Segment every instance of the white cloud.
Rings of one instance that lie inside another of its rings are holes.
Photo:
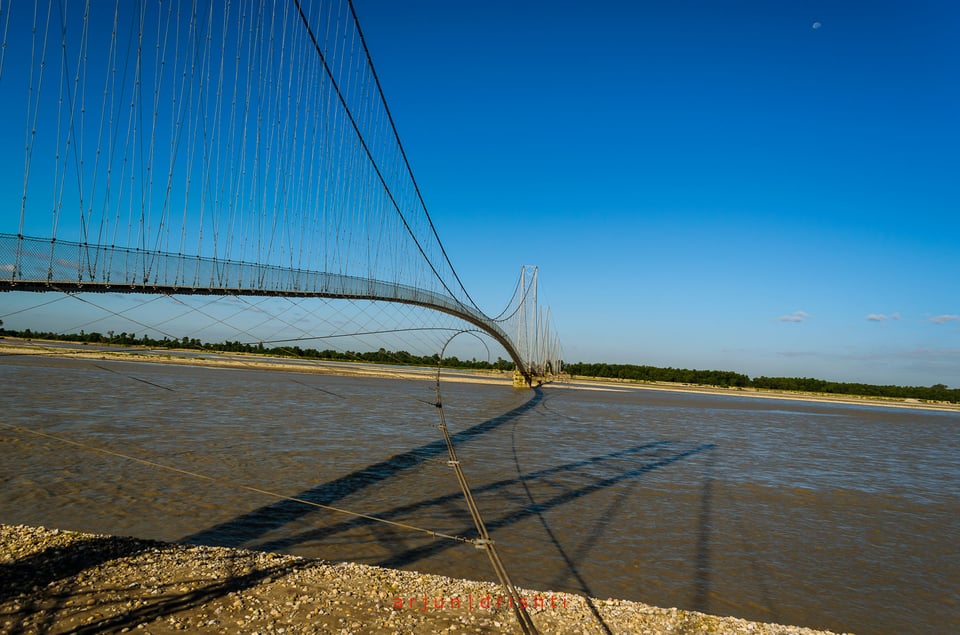
[[[867,315],[865,319],[871,321],[882,322],[888,319],[895,320],[899,320],[900,316],[899,312],[895,312],[889,315],[872,313]]]
[[[813,316],[801,310],[797,310],[791,314],[778,317],[777,320],[783,322],[802,322]]]
[[[936,324],[944,324],[949,322],[956,321],[960,320],[960,315],[950,314],[945,314],[943,315],[936,316],[929,318],[929,321]]]

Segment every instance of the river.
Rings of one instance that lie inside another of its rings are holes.
[[[960,413],[645,390],[625,386],[596,391],[549,385],[537,391],[464,383],[442,383],[443,410],[471,489],[514,583],[521,587],[636,600],[656,605],[862,634],[960,632]],[[495,580],[484,553],[472,546],[426,534],[410,527],[469,537],[475,534],[438,430],[435,385],[428,381],[10,355],[0,358],[0,457],[0,521],[158,539],[274,550],[330,560],[348,560],[468,578]],[[272,496],[265,491],[399,522],[386,524]]]

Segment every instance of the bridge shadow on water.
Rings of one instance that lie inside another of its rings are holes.
[[[322,505],[331,505],[347,497],[438,457],[447,455],[447,445],[441,437],[436,441],[426,444],[331,481],[296,494],[296,498]],[[182,538],[181,542],[219,546],[240,547],[316,511],[315,507],[294,501],[282,500],[246,513],[228,521]],[[543,390],[536,390],[532,398],[523,404],[503,414],[452,435],[452,441],[456,445],[493,431],[536,407],[543,399]],[[256,549],[271,549],[261,545]]]
[[[566,473],[571,473],[584,468],[615,460],[630,460],[633,455],[656,453],[657,457],[641,463],[638,467],[622,471],[612,476],[600,479],[576,488],[571,488],[542,502],[533,502],[486,521],[486,526],[491,532],[542,514],[561,505],[692,456],[710,448],[713,444],[706,444],[682,451],[673,452],[668,449],[672,442],[662,441],[642,445],[520,475],[515,478],[502,479],[470,489],[476,497],[502,492],[508,488]],[[326,539],[337,534],[364,527],[376,527],[377,521],[365,518],[357,518],[256,545],[256,549],[272,551],[288,549],[303,543]],[[377,512],[377,517],[388,520],[406,517],[433,508],[441,507],[462,501],[464,495],[458,491]],[[435,541],[428,545],[397,552],[376,564],[388,567],[401,567],[409,565],[460,544],[452,541]],[[473,524],[465,524],[457,534],[467,537],[477,537]],[[667,456],[659,455],[665,449]],[[314,511],[311,507],[305,513]]]
[[[577,487],[570,488],[543,501],[530,500],[527,504],[487,520],[486,525],[490,533],[530,518],[542,518],[544,513],[581,498],[690,457],[710,448],[711,443],[684,450],[672,450],[670,441],[657,441],[533,472],[522,474],[515,478],[504,479],[471,489],[476,497],[495,492],[517,485],[521,486],[553,476],[619,460],[631,460],[635,455],[638,466],[631,469],[622,470],[610,476],[597,479]],[[455,546],[454,542],[434,542],[430,544],[400,552],[378,563],[382,566],[393,567],[407,566],[425,558]],[[388,518],[395,514],[400,515],[459,499],[461,495],[457,492],[391,510],[380,516]],[[465,525],[459,535],[475,536],[471,525]]]
[[[545,514],[600,491],[625,484],[633,486],[645,475],[705,453],[712,467],[713,443],[694,444],[663,440],[633,446],[533,471],[523,472],[514,443],[516,476],[486,482],[472,488],[491,533],[531,519],[540,524],[553,551],[561,557],[563,572],[549,582],[552,588],[561,587],[593,597],[592,588],[578,568],[605,532],[616,509],[626,504],[630,487],[619,490],[605,512],[599,512],[592,531],[577,538],[579,545],[575,553],[568,553]],[[379,547],[390,552],[372,563],[387,567],[408,567],[463,544],[446,540],[432,540],[412,546],[396,534],[396,529],[368,518],[353,518],[289,535],[264,539],[267,535],[317,511],[315,507],[283,499],[181,539],[188,543],[250,548],[267,551],[286,551],[307,543],[327,541],[340,537],[347,542],[356,539],[358,530],[370,531]],[[329,506],[372,486],[383,485],[392,478],[427,461],[446,457],[447,449],[442,438],[299,493],[296,498]],[[463,525],[447,532],[470,538],[478,535],[462,506],[463,494],[455,487],[447,493],[375,512],[376,517],[387,520],[407,520],[414,517],[443,515],[463,519]],[[694,581],[694,609],[707,609],[710,581],[710,538],[711,484],[709,473],[701,497]],[[451,436],[456,445],[498,430],[536,408],[545,398],[542,390],[536,389],[529,401],[507,412]],[[511,504],[483,505],[493,499]],[[604,624],[597,610],[588,603],[600,623]]]
[[[590,598],[594,597],[589,583],[578,568],[609,526],[616,509],[625,504],[631,488],[618,490],[604,512],[598,512],[593,530],[577,537],[577,552],[569,553],[563,544],[562,531],[555,530],[545,514],[587,496],[623,484],[636,484],[644,475],[705,453],[709,463],[699,513],[699,531],[694,582],[696,610],[706,609],[710,585],[710,550],[711,479],[714,443],[680,443],[663,439],[595,455],[534,471],[523,472],[514,439],[515,477],[501,478],[473,488],[473,492],[481,500],[481,510],[488,514],[486,526],[491,533],[530,520],[538,522],[548,537],[546,543],[561,559],[564,572],[549,583],[586,596],[587,606],[607,634],[610,631]],[[312,541],[333,539],[337,535],[356,537],[356,530],[369,530],[389,553],[375,564],[405,568],[463,543],[439,539],[413,546],[396,535],[393,529],[368,518],[355,518],[291,535],[254,543],[266,535],[317,511],[317,507],[287,500],[264,506],[228,521],[185,537],[181,541],[216,546],[245,546],[262,551],[284,550]],[[151,542],[91,538],[82,550],[50,550],[0,568],[0,578],[12,581],[31,578],[43,588],[58,580],[66,580],[80,572],[150,548]],[[137,609],[93,622],[74,632],[83,633],[118,631],[196,606],[258,584],[267,577],[281,575],[292,565],[240,574],[201,585],[186,593],[165,594]],[[298,498],[327,505],[388,480],[431,459],[446,456],[446,444],[442,440],[426,444],[298,494]],[[462,493],[458,490],[377,512],[377,516],[388,520],[453,510],[445,515],[465,519]],[[516,422],[544,400],[544,392],[536,389],[527,403],[451,436],[456,445],[502,428],[508,422]],[[467,519],[456,534],[467,537],[476,537],[475,527]],[[510,504],[484,510],[483,499],[509,500]],[[14,596],[15,587],[0,584],[0,601]],[[65,597],[38,597],[37,602],[62,602]],[[40,606],[32,603],[21,608],[29,613]],[[38,622],[41,632],[52,625]],[[87,554],[78,560],[76,553]]]

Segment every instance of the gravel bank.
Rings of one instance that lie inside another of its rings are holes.
[[[346,563],[333,563],[290,556],[224,548],[180,545],[25,526],[0,525],[0,633],[173,633],[485,633],[518,632],[516,619],[505,603],[497,609],[501,590],[494,584]],[[662,609],[630,601],[586,599],[572,594],[521,590],[531,607],[530,614],[541,633],[575,633],[813,635],[826,632],[806,628],[759,623],[674,609]]]

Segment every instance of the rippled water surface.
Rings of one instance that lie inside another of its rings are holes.
[[[916,410],[674,393],[639,389],[592,391],[549,386],[538,392],[472,384],[444,383],[445,415],[475,497],[513,579],[519,586],[621,598],[761,620],[867,633],[960,632],[960,415]],[[242,489],[244,485],[455,535],[473,536],[472,526],[441,441],[432,382],[165,365],[7,356],[0,359],[2,423],[24,429],[0,428],[0,521],[280,551],[333,560],[350,560],[463,577],[494,579],[483,552],[463,544]],[[145,459],[181,472],[129,460],[118,454]]]

